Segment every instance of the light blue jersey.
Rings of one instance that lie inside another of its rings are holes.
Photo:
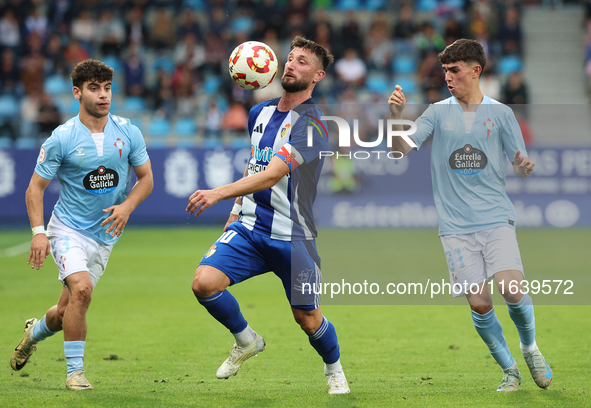
[[[515,152],[520,149],[522,156],[527,156],[522,134],[516,118],[510,108],[484,95],[482,103],[478,107],[470,131],[466,132],[463,109],[453,96],[430,106],[417,121],[417,132],[411,136],[418,148],[429,138],[433,138],[431,157],[431,170],[434,198],[439,217],[439,235],[468,234],[496,227],[509,225],[514,228],[516,223],[516,214],[515,209],[505,192],[505,175],[506,155],[512,163]]]
[[[141,131],[127,119],[109,114],[109,119],[102,134],[91,134],[88,128],[82,124],[78,115],[57,128],[42,146],[35,170],[38,175],[50,181],[57,174],[61,187],[58,201],[54,208],[54,215],[67,226],[99,242],[106,244],[114,244],[119,239],[105,232],[109,225],[103,227],[99,224],[111,214],[101,211],[113,205],[121,204],[128,195],[131,176],[131,166],[140,166],[149,160],[145,144]]]

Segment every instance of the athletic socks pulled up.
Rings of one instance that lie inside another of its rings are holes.
[[[233,335],[244,331],[247,327],[247,323],[242,314],[238,303],[234,296],[227,290],[225,290],[208,297],[203,297],[195,296],[201,305],[202,304],[213,317],[228,329]]]
[[[83,359],[84,355],[85,341],[64,341],[64,354],[66,358],[67,364],[67,373],[70,374],[76,371],[83,370]]]
[[[318,330],[313,335],[309,336],[310,343],[322,358],[325,364],[328,366],[331,373],[334,368],[340,366],[339,360],[340,356],[339,346],[335,328],[334,325],[323,316],[323,320]]]
[[[49,337],[54,335],[55,333],[48,329],[46,322],[46,315],[44,315],[42,319],[35,324],[32,329],[31,335],[33,342],[37,343],[44,340]]]
[[[517,329],[520,337],[522,352],[525,348],[524,354],[526,352],[530,352],[536,349],[535,342],[535,320],[533,304],[532,300],[529,294],[525,294],[519,303],[507,303],[509,314]]]
[[[491,354],[499,364],[503,370],[509,369],[515,361],[510,352],[503,334],[503,329],[501,324],[496,315],[494,309],[483,315],[481,315],[471,310],[474,326],[479,334],[488,347]]]

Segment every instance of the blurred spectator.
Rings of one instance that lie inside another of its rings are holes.
[[[212,101],[207,112],[205,122],[205,132],[207,137],[219,137],[220,135],[222,119],[222,113],[217,105],[216,101]]]
[[[442,36],[436,30],[434,26],[430,23],[426,22],[422,26],[420,31],[416,38],[417,45],[423,57],[430,51],[440,52],[444,49],[446,45],[444,40]]]
[[[365,59],[368,64],[369,69],[375,69],[385,71],[389,69],[392,57],[392,51],[393,45],[388,35],[389,31],[387,23],[383,14],[377,14],[365,39]]]
[[[229,108],[223,116],[221,126],[222,130],[231,131],[237,133],[245,131],[247,127],[248,119],[248,114],[243,104],[237,101],[232,101]]]
[[[523,38],[521,29],[519,12],[516,7],[509,7],[506,12],[504,20],[500,27],[497,37],[502,44],[504,54],[512,53],[506,49],[515,49],[518,55],[522,55],[522,40]],[[515,44],[508,45],[511,42]]]
[[[332,37],[332,31],[330,26],[327,22],[321,21],[316,26],[314,33],[311,37],[313,40],[324,47],[332,53],[334,52]]]
[[[182,21],[181,25],[177,28],[177,38],[185,38],[188,33],[192,33],[198,41],[203,41],[203,38],[199,24],[195,21],[195,17],[193,13],[187,10],[183,14]]]
[[[37,33],[42,41],[43,42],[47,35],[48,25],[48,21],[46,16],[40,13],[40,6],[39,6],[32,10],[31,14],[26,18],[24,24],[26,37],[32,33]]]
[[[482,74],[480,81],[480,87],[483,94],[486,95],[495,100],[500,101],[502,96],[502,88],[501,83],[497,75],[494,75],[491,70],[487,67]]]
[[[197,69],[205,63],[205,49],[202,44],[197,43],[197,39],[194,33],[187,33],[181,42],[178,43],[174,50],[173,58],[175,63],[178,65],[187,65],[188,68],[192,70]]]
[[[206,57],[203,65],[205,69],[209,70],[217,75],[224,73],[223,71],[227,71],[227,63],[229,55],[227,55],[226,46],[217,35],[211,32],[207,32],[205,40],[205,52]],[[269,42],[265,43],[274,48]]]
[[[21,80],[25,88],[25,92],[29,94],[42,89],[43,88],[45,67],[45,58],[41,52],[42,48],[42,43],[38,33],[33,33],[27,38],[28,52],[20,61]]]
[[[438,53],[434,51],[429,51],[420,65],[417,74],[417,81],[425,92],[431,88],[440,89],[444,87],[445,83],[445,75],[438,58]]]
[[[50,136],[54,129],[58,127],[62,123],[59,111],[51,96],[46,93],[42,93],[39,101],[37,122],[39,130],[39,138],[43,140]]]
[[[439,88],[428,88],[426,91],[425,95],[426,103],[431,104],[433,104],[449,97],[448,93],[445,97]]]
[[[174,26],[172,17],[169,11],[161,7],[157,12],[155,21],[151,28],[151,43],[156,49],[161,50],[172,47],[176,41],[176,36],[174,30],[172,29]]]
[[[219,36],[218,37],[222,38],[226,40],[229,38],[229,24],[228,19],[223,9],[219,7],[217,7],[212,10],[211,17],[209,20],[209,30]]]
[[[23,97],[20,103],[20,112],[21,120],[20,124],[21,136],[29,138],[36,138],[39,133],[38,121],[40,102],[40,97],[41,89]]]
[[[309,0],[290,0],[284,14],[289,20],[289,17],[296,15],[303,21],[308,21],[310,14],[310,9]]]
[[[357,50],[350,48],[345,51],[345,55],[335,63],[335,71],[340,81],[347,85],[362,86],[365,80],[367,69],[364,61],[358,57]]]
[[[46,59],[45,66],[45,74],[49,76],[57,74],[62,75],[68,75],[68,64],[64,57],[63,48],[62,48],[59,36],[55,35],[52,35],[49,40],[44,50],[44,55]]]
[[[70,69],[72,69],[80,62],[86,59],[90,58],[88,52],[80,45],[76,39],[72,38],[68,46],[64,50],[64,56],[70,65]]]
[[[127,96],[144,96],[145,70],[144,65],[139,56],[139,53],[136,45],[130,49],[128,58],[124,63],[123,70],[126,92]]]
[[[3,16],[0,20],[0,46],[12,48],[16,52],[18,52],[18,48],[21,44],[21,37],[19,25],[14,12],[11,8],[7,8],[5,11]]]
[[[255,13],[257,19],[255,23],[257,32],[263,33],[268,30],[272,29],[279,33],[282,27],[281,21],[282,13],[281,7],[278,4],[277,0],[262,0],[261,2],[257,3]]]
[[[0,65],[0,83],[2,86],[2,93],[14,93],[20,76],[20,73],[16,62],[15,55],[14,51],[10,48],[5,48],[2,53],[2,57]]]
[[[417,25],[414,20],[413,15],[413,8],[407,4],[402,6],[400,10],[400,16],[395,26],[394,31],[394,38],[404,40],[410,39],[414,36],[417,31]]]
[[[77,18],[72,21],[71,31],[72,39],[77,41],[79,45],[84,48],[87,53],[92,53],[92,44],[96,37],[96,27],[97,25],[95,21],[92,17],[90,11],[86,9],[82,9],[82,10]]]
[[[172,79],[171,75],[161,68],[158,72],[158,79],[156,91],[156,97],[154,106],[155,106],[157,116],[170,117],[172,113],[174,106],[174,102],[172,86]]]
[[[148,30],[143,20],[143,12],[142,8],[138,7],[134,7],[131,11],[129,15],[129,20],[126,26],[126,41],[128,45],[144,46],[148,38]]]
[[[466,38],[466,31],[464,27],[454,18],[448,18],[445,22],[444,34],[444,38],[446,45],[450,45],[458,39],[462,38]]]
[[[340,43],[349,48],[355,49],[358,53],[362,53],[363,49],[363,39],[360,26],[358,22],[356,13],[351,10],[346,13],[346,19],[341,29],[341,39]],[[344,53],[344,49],[340,48],[342,49],[335,50],[337,54],[334,55],[338,56],[345,54]]]
[[[70,24],[75,14],[75,9],[77,5],[74,4],[74,0],[55,0],[49,3],[48,17],[51,27],[58,27],[62,23]]]
[[[503,102],[507,104],[529,104],[529,94],[527,86],[524,82],[522,74],[519,72],[514,72],[509,78],[505,86],[503,93]]]
[[[95,40],[99,47],[103,55],[110,55],[119,56],[126,37],[125,36],[125,27],[122,20],[118,17],[113,15],[110,9],[103,10],[101,14],[100,20],[96,28],[96,36]]]

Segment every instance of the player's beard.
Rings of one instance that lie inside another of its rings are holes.
[[[305,83],[303,79],[296,80],[292,82],[285,82],[285,77],[283,77],[281,81],[281,86],[282,84],[283,89],[289,93],[294,93],[302,91],[308,88],[310,84],[306,83]]]
[[[90,103],[90,104],[85,103],[83,96],[81,95],[79,100],[80,104],[84,105],[86,111],[92,116],[97,117],[95,118],[100,118],[104,117],[108,115],[110,109],[108,109],[105,113],[100,112],[95,104]],[[109,107],[110,108],[110,104]]]

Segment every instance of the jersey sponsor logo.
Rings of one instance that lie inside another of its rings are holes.
[[[444,130],[449,131],[453,131],[454,129],[454,123],[452,122],[446,122],[445,125]]]
[[[75,149],[77,153],[75,153],[75,156],[85,156],[85,155],[84,151],[83,153],[84,147],[78,147]]]
[[[489,138],[490,134],[490,133],[492,129],[495,125],[492,121],[491,119],[487,119],[483,124],[487,129],[487,139]]]
[[[259,146],[251,145],[251,156],[255,158],[258,161],[262,161],[267,163],[271,161],[273,154],[272,148],[270,147],[265,147],[265,149],[260,149]]]
[[[487,166],[488,160],[485,154],[480,150],[472,147],[471,145],[467,144],[462,148],[457,150],[452,153],[449,159],[449,165],[455,173],[462,175],[474,175],[479,173]]]
[[[123,141],[119,138],[117,138],[115,144],[114,142],[114,146],[118,148],[120,156],[120,159],[122,156],[122,149],[124,145],[125,147],[125,142]]]
[[[264,165],[253,163],[249,163],[248,168],[250,173],[257,173],[265,170],[267,166],[268,165]]]
[[[87,191],[96,195],[100,195],[107,194],[115,190],[118,185],[119,180],[119,176],[117,172],[111,169],[105,168],[104,166],[100,166],[99,168],[87,174],[83,180],[83,184]]]
[[[40,152],[38,158],[38,163],[40,164],[44,162],[46,158],[46,151],[44,147],[42,146],[40,150]]]

